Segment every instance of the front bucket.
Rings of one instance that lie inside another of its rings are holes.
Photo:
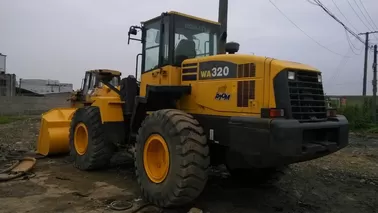
[[[69,152],[69,133],[70,123],[73,115],[77,108],[56,108],[50,110],[42,115],[41,123],[38,141],[37,146],[37,153],[45,156],[55,154],[61,154]]]

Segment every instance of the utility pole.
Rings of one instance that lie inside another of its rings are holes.
[[[368,57],[369,41],[369,34],[371,34],[378,33],[378,31],[373,31],[369,32],[361,33],[359,35],[365,34],[365,52],[364,65],[363,82],[363,95],[365,98],[366,94],[367,78],[367,69]]]
[[[377,49],[377,45],[374,45],[374,54],[373,71],[373,97],[372,104],[373,122],[376,123],[377,119],[376,103],[377,89],[377,57],[378,53]]]
[[[218,53],[221,54],[225,54],[225,45],[227,41],[227,31],[228,13],[228,0],[219,0],[218,23],[219,22],[221,25],[221,37],[219,38],[218,47]]]

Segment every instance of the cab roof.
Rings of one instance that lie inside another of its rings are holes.
[[[167,13],[169,14],[173,14],[189,18],[194,19],[201,21],[206,22],[213,24],[220,25],[220,24],[221,23],[217,22],[207,19],[205,19],[200,17],[194,16],[187,14],[182,13],[175,11],[171,11]]]
[[[175,11],[170,11],[166,13],[169,14],[181,16],[186,17],[192,19],[198,20],[199,21],[206,22],[211,24],[220,25],[220,23],[218,22],[207,19],[206,19],[199,17],[183,13]],[[161,16],[156,16],[158,17],[155,17],[146,21],[142,22],[142,24],[153,20],[158,18]]]
[[[118,76],[122,75],[121,74],[121,72],[116,70],[106,69],[94,69],[92,70],[88,70],[88,72],[101,73],[106,73]]]

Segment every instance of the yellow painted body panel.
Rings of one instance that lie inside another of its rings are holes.
[[[121,101],[121,100],[119,95],[115,92],[106,86],[104,86],[100,88],[96,88],[93,93],[90,97],[92,104],[91,106],[95,106],[99,107],[101,115],[101,118],[103,123],[108,122],[119,122],[124,120],[123,117],[122,104],[125,102]],[[118,85],[117,89],[120,89]]]
[[[175,67],[168,65],[170,66],[166,66],[162,67],[162,72],[160,76],[160,84],[167,86],[165,85],[175,86],[180,85],[181,81],[181,68],[177,67]]]
[[[181,81],[181,69],[180,67],[176,67],[169,65],[168,65],[161,68],[150,71],[143,73],[141,77],[141,81],[140,96],[145,96],[146,94],[146,89],[147,85],[152,85],[159,86],[157,85],[167,86],[171,86],[180,85]]]
[[[68,136],[70,125],[71,120],[73,115],[78,108],[56,108],[42,114],[41,124],[37,146],[37,153],[45,156],[53,154],[58,154],[67,153],[69,150],[69,140]]]
[[[251,55],[237,54],[223,54],[212,56],[188,59],[183,62],[183,66],[186,64],[195,64],[197,65],[184,67],[185,69],[197,67],[197,80],[187,81],[182,81],[182,76],[193,74],[194,73],[182,73],[183,67],[176,67],[168,66],[148,72],[142,74],[141,81],[141,96],[146,96],[146,85],[159,85],[163,86],[186,85],[190,85],[192,89],[191,94],[181,98],[177,104],[178,108],[189,113],[198,114],[216,115],[221,116],[256,116],[260,117],[261,108],[275,108],[276,106],[273,85],[273,79],[280,71],[287,68],[313,71],[318,72],[318,70],[307,65],[288,61],[284,61],[271,58]],[[198,80],[201,75],[207,75],[199,69],[198,64],[202,62],[207,62],[209,61],[223,61],[238,64],[254,63],[256,67],[256,73],[254,77],[249,77],[205,80]],[[245,81],[248,80],[255,80],[255,99],[248,99],[248,107],[237,107],[237,86],[239,81]],[[224,92],[230,94],[230,99],[227,101],[220,101],[215,99],[216,92]]]
[[[143,73],[141,76],[140,94],[142,96],[146,96],[146,90],[147,84],[150,85],[160,85],[160,77],[159,72],[160,74],[160,69],[157,69],[155,70]]]

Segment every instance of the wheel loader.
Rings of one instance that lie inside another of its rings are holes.
[[[233,177],[241,176],[252,181],[253,175],[266,174],[280,167],[325,156],[344,148],[348,143],[348,122],[345,117],[326,107],[321,73],[318,69],[299,63],[258,56],[237,53],[239,49],[239,43],[231,42],[225,44],[225,53],[220,53],[218,44],[225,40],[225,34],[221,32],[221,25],[217,22],[173,11],[166,12],[137,26],[130,27],[129,40],[137,40],[142,44],[141,63],[141,79],[139,83],[133,75],[122,79],[119,87],[105,85],[90,95],[91,103],[83,107],[53,109],[43,115],[38,147],[38,152],[45,155],[69,152],[73,159],[74,166],[81,170],[94,170],[108,167],[111,157],[117,152],[126,152],[133,149],[136,177],[142,193],[145,199],[162,207],[169,207],[188,204],[197,198],[202,192],[207,182],[210,166],[225,164]],[[136,37],[140,31],[142,36]]]
[[[85,76],[82,81],[81,88],[78,90],[73,92],[68,100],[69,101],[71,102],[71,107],[81,107],[88,104],[90,105],[91,102],[90,95],[93,91],[95,89],[102,86],[100,81],[104,81],[108,84],[110,84],[115,87],[119,85],[120,80],[121,72],[117,71],[118,70],[102,69],[97,69],[95,70],[89,70],[85,72]]]

